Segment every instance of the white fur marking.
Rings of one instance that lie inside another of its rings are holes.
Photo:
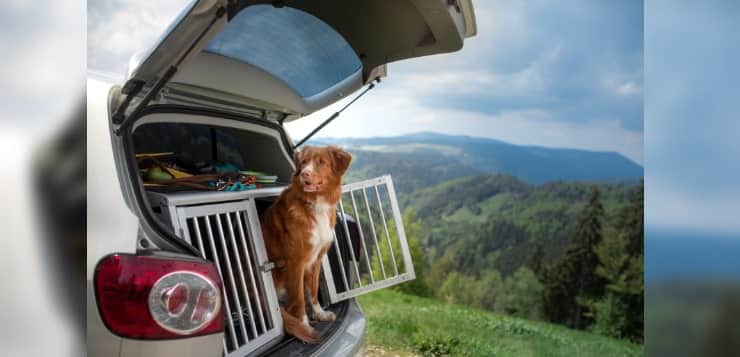
[[[314,168],[314,164],[312,159],[307,165],[302,168],[301,173],[308,173],[309,175],[313,173]]]
[[[313,229],[310,240],[312,247],[312,252],[308,264],[312,265],[318,257],[318,255],[323,247],[332,242],[332,227],[330,227],[330,221],[329,216],[332,206],[322,199],[318,199],[314,205],[314,216],[316,223]]]
[[[314,303],[312,306],[312,316],[315,320],[322,321],[334,321],[336,317],[335,316],[333,312],[329,311],[325,311],[318,303]]]

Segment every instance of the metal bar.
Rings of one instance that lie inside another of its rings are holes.
[[[358,279],[358,283],[361,287],[362,285],[361,277],[358,268],[358,264],[356,264],[357,260],[354,253],[354,249],[351,240],[351,238],[346,220],[346,214],[344,210],[342,200],[340,195],[339,205],[342,213],[342,218],[341,218],[346,236],[345,236],[349,245],[351,258],[355,264],[353,265]],[[350,288],[348,284],[348,289]]]
[[[262,309],[263,304],[262,302],[261,295],[256,286],[255,281],[257,278],[254,273],[252,266],[252,260],[251,256],[242,225],[242,223],[239,212],[240,213],[244,214],[243,210],[236,213],[236,217],[240,239],[245,256],[247,260],[247,268],[249,273],[251,286],[253,294],[255,297],[259,306],[258,310],[258,314],[260,318],[260,322],[262,326],[263,333],[268,330],[268,326],[265,319]]]
[[[354,191],[350,191],[351,200],[353,207],[354,212],[357,220],[358,229],[360,237],[360,240],[366,260],[366,264],[368,268],[371,283],[374,283],[375,281],[372,270],[364,237],[361,221],[359,214],[353,192]]]
[[[332,229],[333,241],[334,245],[337,252],[339,262],[340,270],[342,274],[342,278],[345,285],[346,290],[352,289],[351,288],[348,282],[348,278],[344,267],[344,263],[337,239],[336,232]],[[326,277],[327,284],[334,285],[332,277]],[[331,271],[330,267],[327,269],[325,266],[325,271]],[[331,290],[336,292],[336,289]],[[328,257],[326,260],[328,261]],[[324,255],[327,256],[329,255]]]
[[[399,274],[395,257],[389,232],[387,225],[386,219],[384,213],[382,204],[378,188],[378,185],[374,185],[380,213],[387,240],[388,242],[391,256],[394,270],[396,276]]]
[[[381,177],[365,180],[342,185],[342,192],[345,193],[355,190],[359,188],[371,186],[376,185],[386,184],[386,176],[381,176]]]
[[[320,296],[326,296],[327,292],[329,297],[329,302],[333,301],[336,290],[336,287],[334,283],[334,272],[331,268],[328,254],[326,254],[322,260],[321,264],[321,268],[324,279],[326,286],[326,291],[321,291],[324,289],[319,288],[319,294],[325,293]]]
[[[366,192],[366,188],[362,188],[363,195],[366,206],[367,211],[372,234],[376,249],[378,255],[377,255],[383,277],[383,280],[387,278],[384,267],[383,261],[383,257],[380,250],[377,238],[371,211],[368,199]]]
[[[242,268],[240,256],[234,233],[234,227],[230,217],[231,213],[229,212],[225,212],[229,236],[233,250],[233,256],[236,261],[237,269],[239,276],[240,287],[246,303],[249,314],[250,326],[254,338],[258,335],[256,328],[256,324],[254,320],[254,311],[247,289],[247,285],[244,279],[244,272]]]
[[[415,277],[415,273],[408,244],[403,225],[402,216],[396,198],[395,190],[390,176],[385,176],[387,180],[387,192],[396,224],[400,247],[403,254],[405,272],[411,275],[412,278]]]
[[[210,224],[209,216],[204,216],[206,226],[206,230],[209,240],[209,244],[213,253],[214,257],[213,261],[215,262],[219,275],[223,278],[223,274],[215,247],[215,245],[212,230]],[[231,309],[228,299],[224,292],[224,302],[228,315],[227,322],[229,326],[229,334],[231,337],[233,342],[233,346],[236,348],[239,344],[233,324],[231,317],[232,316]]]
[[[254,261],[257,266],[269,261],[266,250],[260,227],[259,216],[254,200],[250,199],[245,202],[246,206],[246,213],[245,218],[248,223],[246,226],[253,245]],[[260,274],[262,287],[263,291],[270,291],[270,294],[265,293],[264,298],[266,299],[268,308],[264,311],[270,311],[269,321],[273,324],[269,334],[275,336],[279,336],[283,334],[283,322],[280,316],[280,306],[277,297],[275,293],[273,277],[270,271],[258,271],[255,272]]]
[[[193,220],[194,228],[196,235],[199,250],[202,258],[206,259],[204,248],[202,241],[202,238],[200,232],[200,228],[198,222],[197,217],[193,217],[192,220]]]
[[[198,251],[200,252],[202,259],[207,259],[205,255],[204,246],[203,247],[202,237],[200,233],[200,228],[198,222],[198,217],[192,217],[193,224],[193,228],[195,232],[196,240],[198,247]],[[222,341],[224,351],[227,351],[226,339],[224,338]],[[187,227],[187,220],[184,220],[185,224],[185,227]],[[193,237],[190,237],[191,242]]]
[[[354,297],[362,294],[363,293],[375,291],[387,287],[392,286],[408,281],[413,280],[415,277],[409,274],[401,274],[401,275],[393,277],[388,278],[387,280],[379,281],[371,285],[367,285],[362,287],[355,288],[350,291],[345,292],[336,294],[336,301],[340,301],[344,299]]]
[[[245,341],[249,341],[248,333],[247,333],[243,316],[243,310],[239,298],[234,277],[234,271],[231,264],[226,243],[226,239],[224,234],[222,225],[221,214],[216,214],[215,218],[219,236],[219,242],[224,254],[224,258],[228,272],[228,278],[231,284],[231,293],[237,308],[238,313],[237,313],[240,323],[242,335]]]
[[[324,127],[339,116],[342,112],[356,101],[370,90],[374,88],[375,84],[371,82],[368,87],[362,92],[342,108],[338,111],[333,114],[305,137],[293,147],[294,149],[299,147]]]

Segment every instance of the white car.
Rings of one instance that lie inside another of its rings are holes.
[[[322,264],[322,303],[337,315],[337,321],[315,325],[322,335],[320,345],[303,344],[284,335],[277,299],[270,272],[276,264],[268,261],[261,238],[259,214],[281,190],[292,174],[294,143],[282,127],[285,122],[297,120],[350,95],[385,75],[385,64],[404,59],[461,50],[465,39],[477,33],[471,0],[308,0],[294,1],[196,0],[187,6],[152,49],[132,59],[128,75],[122,83],[92,75],[88,82],[87,125],[88,226],[87,247],[87,352],[92,356],[352,355],[361,349],[366,319],[354,297],[415,278],[391,179],[387,176],[344,185],[334,246]],[[227,193],[230,182],[209,182],[190,187],[158,183],[148,175],[156,169],[142,167],[146,160],[159,164],[172,158],[177,165],[223,173],[236,168],[270,173],[257,178],[278,183]]]

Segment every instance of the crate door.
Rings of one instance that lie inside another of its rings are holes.
[[[222,280],[226,323],[223,344],[226,357],[243,356],[278,341],[283,333],[278,301],[271,274],[265,267],[268,259],[262,238],[257,211],[254,200],[248,199],[243,201],[211,205],[178,207],[178,214],[185,239],[191,242],[201,253],[202,257],[215,263]]]
[[[338,216],[334,237],[333,246],[322,262],[324,278],[331,303],[349,299],[366,293],[413,280],[415,276],[410,252],[404,229],[401,215],[391,177],[387,175],[373,179],[349,184],[342,186],[342,198],[337,208]]]

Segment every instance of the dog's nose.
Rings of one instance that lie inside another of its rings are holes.
[[[305,170],[301,172],[301,177],[303,178],[307,178],[305,179],[309,178],[311,173],[309,171]]]

